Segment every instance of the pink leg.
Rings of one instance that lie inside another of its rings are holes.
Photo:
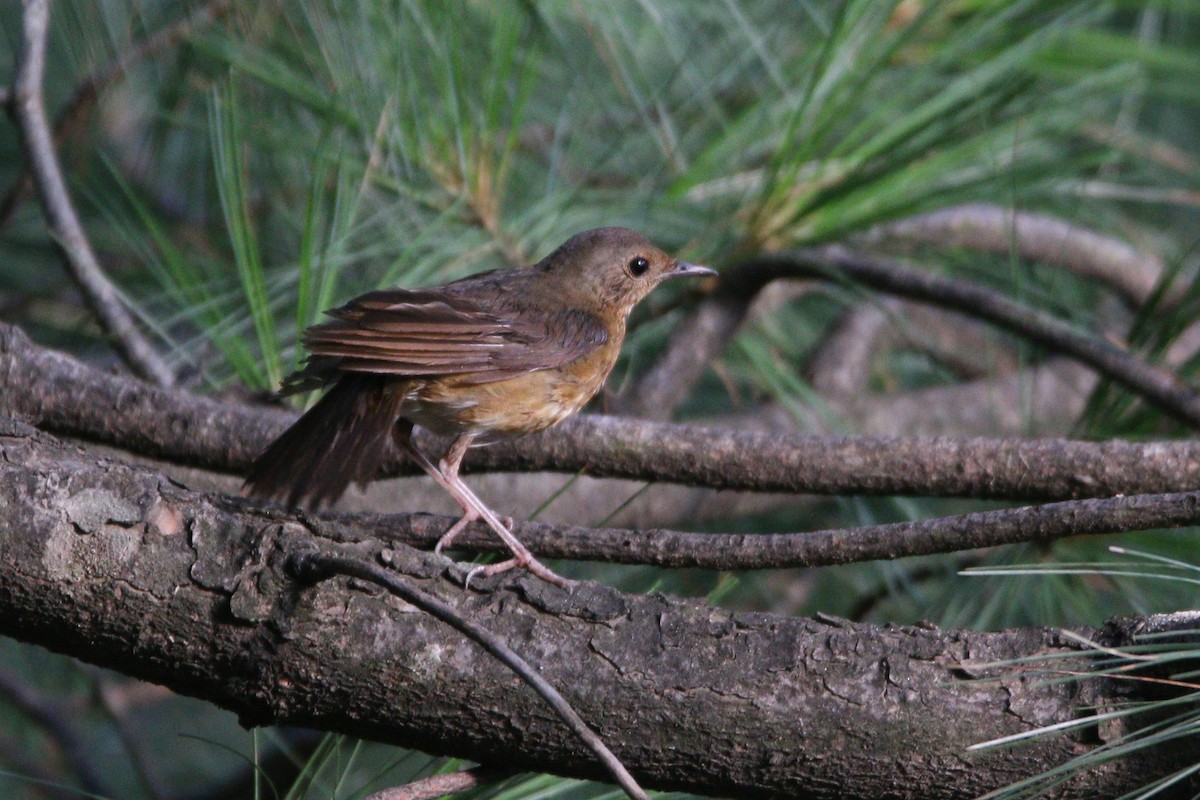
[[[464,511],[464,515],[439,539],[435,552],[448,545],[469,523],[481,518],[491,527],[513,554],[513,558],[500,563],[476,567],[469,572],[466,579],[467,587],[474,575],[492,576],[516,567],[523,567],[544,580],[565,587],[572,584],[539,562],[489,507],[484,504],[458,476],[460,464],[475,435],[463,434],[452,442],[439,466],[435,466],[411,439],[412,424],[402,419],[397,425],[393,435],[396,443],[410,455],[418,465],[452,496]]]

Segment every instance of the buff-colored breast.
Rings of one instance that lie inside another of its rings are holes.
[[[601,388],[616,362],[622,337],[613,338],[586,355],[560,367],[533,371],[506,380],[484,383],[471,382],[471,375],[458,375],[424,380],[414,385],[403,407],[402,416],[436,433],[452,436],[473,431],[486,441],[530,434],[552,426],[580,410]]]

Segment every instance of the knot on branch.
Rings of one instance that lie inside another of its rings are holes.
[[[284,565],[285,573],[300,583],[307,585],[312,585],[328,579],[338,573],[320,551],[310,545],[298,545],[298,550],[289,554]]]

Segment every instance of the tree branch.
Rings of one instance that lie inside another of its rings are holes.
[[[1057,357],[1029,365],[1023,370],[955,384],[940,385],[889,395],[863,394],[843,400],[837,408],[838,415],[848,427],[862,435],[890,436],[902,431],[905,436],[1005,436],[1022,438],[1053,435],[1072,426],[1086,407],[1087,398],[1098,382],[1094,372],[1072,360]],[[791,414],[771,404],[762,409],[768,420],[784,421]],[[831,426],[811,413],[804,418],[814,420],[802,427],[809,431],[829,430]],[[723,423],[737,428],[751,419],[756,410],[730,417]],[[774,424],[774,429],[793,430],[798,426],[793,422],[786,425]]]
[[[355,578],[377,584],[399,598],[448,625],[474,642],[511,670],[543,698],[572,731],[595,755],[615,781],[634,800],[649,800],[647,795],[603,741],[553,685],[548,682],[526,661],[502,640],[480,625],[464,616],[453,606],[407,582],[400,574],[360,558],[300,550],[291,554],[286,563],[286,570],[303,583],[309,585],[324,581],[338,575]]]
[[[1032,739],[1023,747],[966,754],[965,745],[1078,718],[1090,708],[1137,698],[1138,684],[1115,689],[1111,681],[1030,680],[1028,664],[1007,668],[979,665],[1079,653],[1078,661],[1055,668],[1088,669],[1078,644],[1044,629],[980,632],[873,626],[712,609],[660,596],[630,596],[588,583],[566,591],[525,576],[486,581],[493,590],[466,592],[440,577],[446,561],[399,546],[392,548],[344,521],[266,513],[226,498],[188,492],[156,473],[90,455],[10,422],[0,430],[0,632],[198,696],[238,712],[244,724],[299,724],[508,766],[588,778],[598,775],[594,760],[509,672],[450,629],[390,597],[338,579],[302,589],[284,571],[290,554],[314,550],[385,563],[519,650],[550,682],[573,687],[572,702],[647,786],[741,797],[875,798],[908,795],[915,784],[929,800],[975,796],[1049,768],[1100,745],[1094,731]],[[1117,796],[1193,761],[1193,748],[1186,740],[1131,753],[1117,764],[1080,773],[1064,797]]]
[[[1177,419],[1194,427],[1200,427],[1200,393],[1168,371],[1150,364],[1100,338],[1079,333],[1068,324],[1012,300],[1003,294],[975,284],[949,279],[861,256],[838,245],[780,255],[764,256],[746,264],[739,272],[746,279],[759,284],[780,277],[816,277],[834,281],[847,281],[974,316],[988,321],[1044,347],[1069,356],[1095,369]]]
[[[661,420],[669,419],[707,369],[711,359],[721,352],[741,325],[759,285],[750,291],[725,288],[728,282],[722,282],[714,292],[702,301],[673,335],[657,361],[621,397],[617,407],[622,413],[643,418]]]
[[[893,247],[895,240],[907,240],[944,248],[962,248],[1005,255],[1015,250],[1022,258],[1060,265],[1080,276],[1108,286],[1115,291],[1132,307],[1141,307],[1151,296],[1166,272],[1162,261],[1155,256],[1144,254],[1125,242],[1044,214],[1017,211],[997,205],[979,203],[951,207],[880,226],[862,237],[863,244]]]
[[[47,120],[42,92],[49,18],[49,0],[25,0],[23,21],[24,44],[14,89],[14,112],[23,134],[25,147],[47,219],[57,244],[64,254],[69,273],[123,360],[138,374],[161,386],[173,386],[175,376],[137,326],[116,288],[104,273],[91,247],[71,200],[55,152],[53,138]]]
[[[1136,308],[1144,304],[1152,295],[1166,271],[1160,259],[1142,253],[1122,241],[1047,215],[1016,211],[983,203],[957,206],[879,226],[858,240],[869,246],[891,245],[897,239],[1004,254],[1015,248],[1023,258],[1061,265],[1084,278],[1109,286]],[[655,364],[625,394],[619,407],[620,412],[649,419],[668,419],[712,361],[741,325],[756,294],[765,286],[771,276],[735,268],[725,273],[713,293],[700,303],[673,337]],[[972,309],[950,309],[969,313]]]
[[[516,522],[511,530],[539,557],[683,568],[691,567],[725,570],[813,567],[953,552],[1027,542],[1046,542],[1072,536],[1200,526],[1200,491],[1079,500],[851,528],[775,534],[696,533],[663,529],[637,530]],[[386,540],[429,550],[456,518],[430,514],[352,514],[344,518]],[[504,547],[478,523],[455,538],[455,547],[469,550],[504,552]]]
[[[53,128],[53,142],[55,147],[61,146],[68,129],[77,124],[83,115],[93,104],[103,88],[124,76],[135,64],[191,35],[198,29],[220,18],[232,8],[232,0],[213,0],[143,40],[121,49],[117,57],[102,68],[90,73],[75,86],[71,96],[57,115]],[[15,182],[0,200],[0,231],[6,227],[34,184],[27,164],[22,167]],[[4,97],[0,88],[0,105],[5,105]]]
[[[514,773],[510,771],[477,767],[446,774],[432,776],[406,785],[382,790],[369,796],[364,800],[436,800],[445,796],[459,794],[494,783],[509,777]]]
[[[465,466],[472,470],[552,471],[707,486],[720,489],[823,494],[898,494],[1039,500],[1187,491],[1200,488],[1200,441],[1145,442],[933,437],[826,437],[753,432],[583,415],[541,434],[470,451]],[[35,346],[16,328],[0,325],[0,411],[50,431],[114,445],[126,450],[179,463],[239,474],[296,417],[295,411],[223,402],[157,387],[90,367],[63,354]],[[411,464],[391,463],[388,474],[416,474]],[[440,443],[424,438],[420,445],[436,451]]]

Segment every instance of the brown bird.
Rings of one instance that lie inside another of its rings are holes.
[[[578,411],[598,392],[616,362],[632,308],[664,279],[717,274],[713,270],[673,259],[633,230],[611,227],[580,232],[532,267],[492,270],[434,288],[379,290],[363,295],[328,313],[336,319],[306,329],[301,340],[310,353],[305,367],[285,379],[281,392],[290,394],[333,384],[324,396],[261,454],[251,468],[243,492],[313,509],[335,501],[353,481],[361,486],[374,479],[391,440],[453,497],[464,516],[441,537],[434,551],[440,552],[470,523],[481,518],[498,534],[514,555],[510,560],[471,571],[491,575],[519,565],[556,584],[566,582],[539,562],[457,475],[467,448],[546,429]],[[436,467],[411,439],[414,422],[435,433],[455,437]]]

